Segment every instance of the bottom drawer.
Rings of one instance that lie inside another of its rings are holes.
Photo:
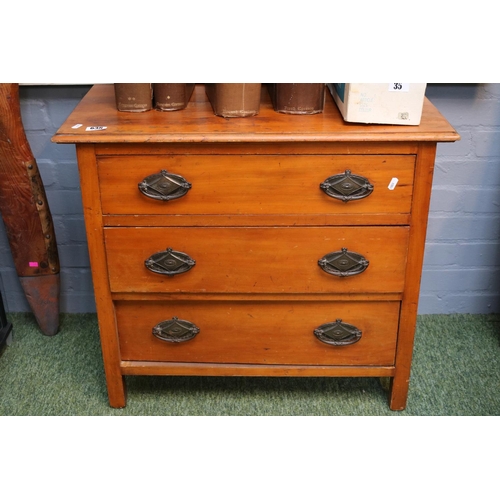
[[[400,302],[260,301],[181,301],[119,301],[115,303],[122,360],[181,362],[268,364],[343,365],[394,365]],[[160,339],[152,333],[155,326],[159,336],[169,340]],[[193,337],[189,340],[178,341],[185,337]]]

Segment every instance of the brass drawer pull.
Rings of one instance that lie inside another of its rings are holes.
[[[326,255],[322,258],[318,260],[318,264],[326,273],[341,277],[353,276],[360,274],[366,270],[369,264],[363,255],[350,251],[346,248],[343,248],[339,251],[333,252]]]
[[[352,174],[350,170],[346,170],[343,174],[338,174],[330,177],[320,184],[320,188],[330,197],[346,202],[354,200],[358,200],[368,196],[374,191],[374,186],[364,177]]]
[[[159,339],[167,342],[176,343],[185,342],[193,339],[201,330],[194,324],[188,321],[174,317],[170,320],[161,322],[154,326],[152,331],[153,335]]]
[[[179,198],[187,194],[188,191],[192,186],[186,179],[179,175],[167,172],[165,169],[160,172],[146,177],[143,181],[138,184],[139,190],[146,196],[157,200],[168,201]]]
[[[147,269],[158,274],[169,275],[169,276],[184,273],[190,270],[197,263],[190,256],[182,252],[176,251],[171,248],[167,248],[166,250],[151,255],[144,263]]]
[[[314,330],[314,335],[322,342],[330,345],[341,346],[354,344],[361,339],[362,333],[358,328],[350,324],[342,322],[342,319],[338,319],[334,322],[328,323],[321,325]]]

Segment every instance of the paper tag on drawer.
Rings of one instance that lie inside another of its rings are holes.
[[[388,186],[389,191],[390,190],[394,190],[398,182],[398,178],[394,178],[396,177],[392,178]]]

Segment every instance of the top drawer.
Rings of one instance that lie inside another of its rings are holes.
[[[410,213],[415,157],[410,155],[166,155],[98,156],[98,167],[101,190],[102,209],[104,215],[239,215],[329,214],[405,214]],[[146,190],[151,194],[156,194],[157,190],[176,191],[180,177],[175,177],[173,182],[151,180],[151,176],[158,174],[163,170],[181,177],[191,185],[181,197],[166,202],[149,196],[139,190],[139,184],[146,179],[150,187]],[[359,192],[368,196],[347,201],[330,196],[320,186],[326,181],[337,186],[326,190],[331,193],[339,189],[348,197],[358,198]],[[358,177],[364,178],[373,188],[359,188],[364,181]]]

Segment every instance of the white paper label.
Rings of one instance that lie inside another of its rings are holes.
[[[80,128],[83,124],[76,124],[70,128],[75,129],[76,129]]]
[[[398,182],[398,178],[392,178],[389,184],[388,189],[390,190],[394,190]]]
[[[389,83],[389,86],[388,91],[393,92],[409,92],[410,88],[410,84],[408,83]]]
[[[96,131],[108,129],[107,128],[106,126],[90,126],[86,128],[86,131]]]

